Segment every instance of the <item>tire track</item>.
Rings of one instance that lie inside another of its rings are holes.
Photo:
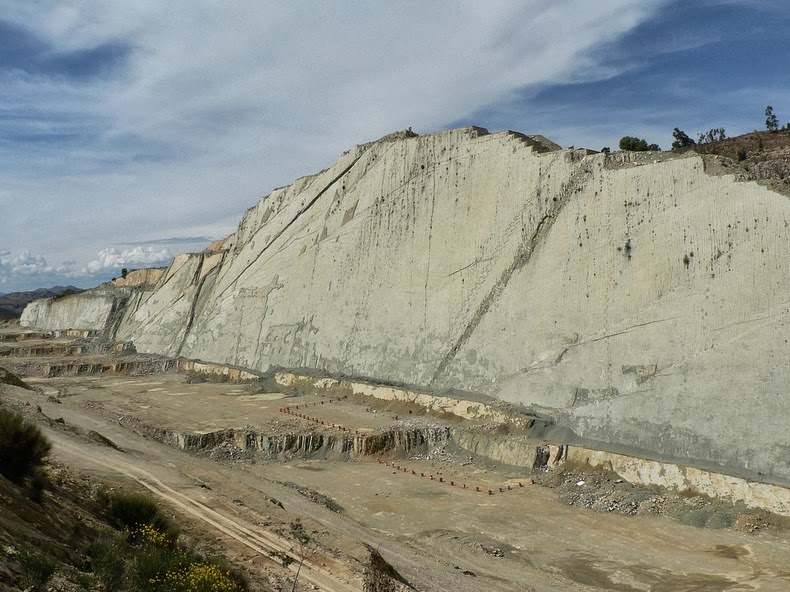
[[[64,441],[58,437],[56,446],[80,458],[82,462],[90,463],[132,479],[147,489],[154,495],[213,528],[267,558],[272,550],[291,555],[292,542],[264,529],[246,526],[191,497],[170,487],[145,469],[130,462],[126,457],[116,458],[111,462],[102,460],[93,455],[86,455],[84,448]],[[300,581],[306,581],[326,592],[357,592],[361,586],[361,582],[348,582],[306,558],[299,574]],[[298,565],[298,559],[287,567],[293,572],[297,571]]]

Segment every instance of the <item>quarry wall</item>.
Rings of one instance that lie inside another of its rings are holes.
[[[265,372],[281,369],[322,375],[354,377],[436,393],[475,394],[513,403],[550,417],[580,440],[605,450],[668,460],[786,485],[790,483],[790,443],[787,439],[790,344],[790,199],[756,183],[706,172],[712,161],[697,155],[592,154],[584,150],[561,150],[542,137],[468,128],[415,137],[403,133],[351,149],[331,168],[274,191],[246,213],[236,233],[211,252],[179,256],[156,284],[129,291],[122,303],[110,292],[93,292],[28,305],[21,323],[38,330],[109,328],[114,339],[133,341],[138,351],[197,359]]]
[[[59,332],[73,330],[86,332],[86,335],[106,333],[109,337],[113,332],[110,326],[114,319],[124,312],[125,302],[131,292],[127,289],[96,288],[85,292],[83,298],[70,298],[66,297],[43,299],[35,301],[26,307],[20,318],[20,324],[24,327],[47,326],[46,331]]]

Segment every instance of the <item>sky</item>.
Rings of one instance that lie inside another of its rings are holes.
[[[199,250],[234,231],[244,212],[274,188],[332,165],[348,148],[409,127],[421,134],[470,125],[544,135],[563,146],[616,149],[620,136],[636,136],[669,149],[674,126],[691,135],[722,126],[729,137],[764,127],[766,105],[772,105],[781,125],[790,121],[790,5],[786,0],[530,0],[382,1],[154,0],[0,0],[0,293],[60,285],[92,287],[121,274],[121,269],[166,265],[177,253]]]

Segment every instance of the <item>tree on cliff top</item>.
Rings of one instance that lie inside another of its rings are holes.
[[[672,144],[672,148],[675,149],[691,146],[697,143],[692,139],[683,131],[676,127],[672,134],[675,139]]]
[[[765,123],[767,131],[775,131],[779,128],[777,116],[774,114],[772,105],[768,105],[765,109],[765,116],[766,118]]]
[[[646,140],[630,136],[623,136],[619,142],[619,147],[621,150],[636,151],[659,151],[660,147],[656,144],[647,144]]]
[[[698,137],[698,144],[704,144],[722,141],[726,139],[726,133],[724,128],[713,128],[708,131],[704,133],[700,133]]]

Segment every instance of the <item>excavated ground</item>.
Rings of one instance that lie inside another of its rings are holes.
[[[453,435],[464,429],[501,438],[503,428],[428,414],[416,406],[389,407],[379,401],[327,392],[281,392],[262,382],[243,384],[209,382],[198,377],[169,373],[165,360],[107,353],[74,354],[74,339],[33,336],[22,341],[8,328],[0,342],[0,365],[18,370],[32,390],[0,384],[2,403],[22,410],[41,424],[54,443],[53,458],[80,473],[124,487],[144,487],[192,525],[191,536],[214,544],[246,568],[260,590],[289,588],[295,571],[278,564],[278,553],[293,552],[287,537],[289,523],[298,516],[304,521],[313,540],[299,590],[360,590],[366,543],[376,548],[417,590],[705,590],[786,590],[790,585],[790,532],[784,519],[707,499],[635,487],[612,474],[541,468],[497,466],[458,447]],[[69,369],[54,375],[40,370],[49,366]]]

